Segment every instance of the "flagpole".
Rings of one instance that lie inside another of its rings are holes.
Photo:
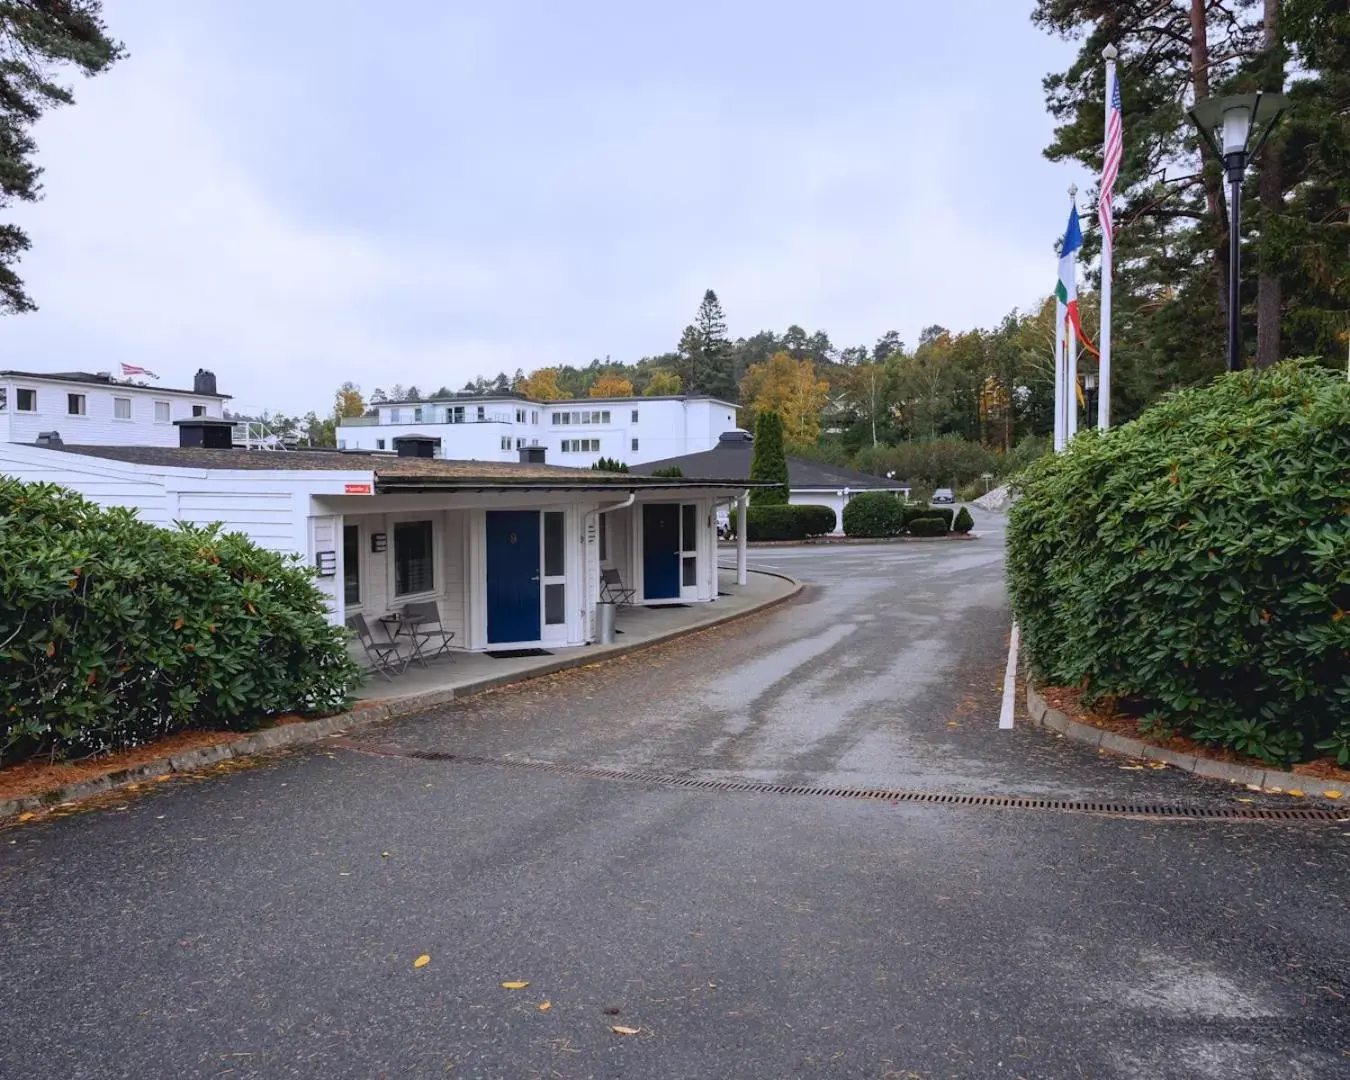
[[[1078,383],[1077,359],[1078,345],[1076,333],[1066,334],[1067,342],[1066,385],[1065,389],[1066,407],[1066,417],[1065,430],[1066,442],[1071,441],[1078,429],[1078,403],[1077,399]],[[1068,191],[1071,204],[1076,210],[1076,200],[1077,188],[1076,184],[1070,184]]]
[[[1112,312],[1113,236],[1104,230],[1101,268],[1099,348],[1100,359],[1097,427],[1104,431],[1110,428],[1111,400],[1111,322]],[[1106,62],[1104,107],[1105,121],[1104,152],[1110,138],[1113,92],[1115,86],[1117,49],[1109,42],[1102,54]]]
[[[1055,304],[1054,337],[1054,451],[1059,452],[1065,448],[1064,416],[1064,341],[1063,328],[1066,316],[1064,304],[1056,297]]]

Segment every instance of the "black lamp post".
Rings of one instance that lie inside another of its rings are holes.
[[[1286,98],[1281,94],[1257,92],[1249,94],[1206,99],[1197,103],[1188,113],[1204,140],[1224,166],[1229,187],[1229,296],[1228,371],[1236,371],[1240,366],[1241,339],[1239,291],[1240,279],[1240,224],[1242,183],[1248,162],[1258,153],[1286,108]]]

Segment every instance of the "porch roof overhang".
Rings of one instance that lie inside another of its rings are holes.
[[[377,494],[408,494],[436,492],[465,492],[474,493],[497,492],[581,492],[621,494],[633,493],[743,490],[775,485],[741,480],[697,480],[681,478],[657,478],[617,476],[587,481],[550,481],[534,480],[506,481],[488,478],[472,478],[420,477],[408,475],[382,476],[377,470],[375,488]]]

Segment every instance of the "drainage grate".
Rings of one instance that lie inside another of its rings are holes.
[[[1178,820],[1224,820],[1350,824],[1350,813],[1315,807],[1279,808],[1117,803],[873,788],[847,788],[804,785],[799,786],[679,776],[549,762],[505,759],[378,746],[341,739],[336,744],[347,749],[380,756],[539,772],[686,790],[828,797],[890,803],[941,805],[961,807],[1043,811]]]

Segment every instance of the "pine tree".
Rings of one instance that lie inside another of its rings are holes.
[[[750,502],[756,505],[783,505],[789,503],[789,484],[788,469],[784,446],[782,421],[777,412],[766,410],[759,413],[755,428],[754,446],[749,479],[753,481],[766,481],[774,483],[775,487],[751,489]]]
[[[726,399],[732,399],[736,389],[733,366],[732,346],[727,336],[727,326],[725,316],[715,291],[708,289],[703,296],[693,327],[697,340],[698,367],[695,383],[690,385],[690,392],[703,393]]]

